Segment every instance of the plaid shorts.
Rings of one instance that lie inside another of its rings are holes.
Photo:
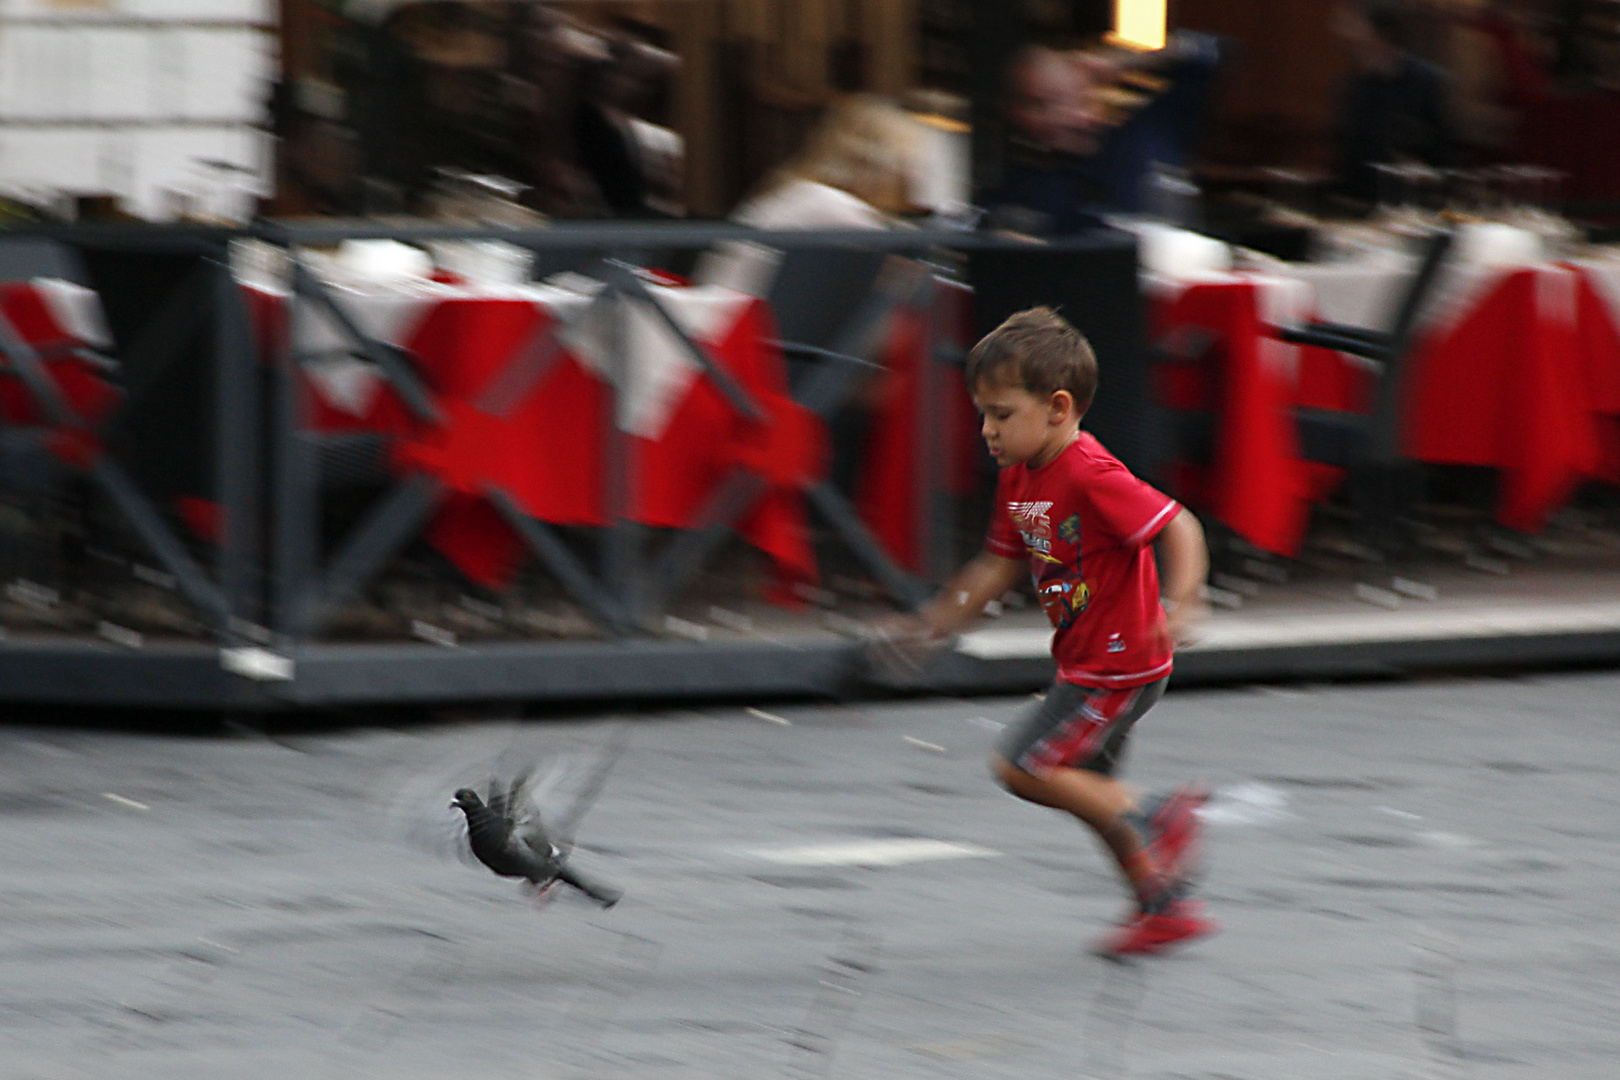
[[[1098,689],[1056,682],[1041,701],[1031,703],[1015,722],[1009,724],[996,748],[1007,762],[1036,776],[1056,767],[1079,768],[1112,776],[1121,761],[1131,727],[1163,696],[1169,677],[1145,685],[1121,689]]]

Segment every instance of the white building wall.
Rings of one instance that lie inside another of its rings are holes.
[[[242,217],[250,213],[254,197],[270,194],[272,158],[265,113],[276,61],[275,0],[0,0],[0,192],[40,203],[75,196],[110,195],[119,198],[127,212],[162,221],[186,209],[217,216]]]

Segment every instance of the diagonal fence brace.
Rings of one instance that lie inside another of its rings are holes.
[[[409,352],[399,347],[373,338],[364,333],[332,295],[327,286],[299,260],[293,259],[292,280],[294,294],[307,299],[331,317],[342,331],[354,341],[362,356],[374,363],[381,369],[412,413],[422,422],[439,423],[440,416],[430,394],[411,365]]]

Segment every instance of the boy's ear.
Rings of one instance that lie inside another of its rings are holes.
[[[1060,389],[1053,392],[1049,400],[1050,419],[1055,423],[1062,423],[1075,415],[1075,402],[1073,396],[1068,390]]]

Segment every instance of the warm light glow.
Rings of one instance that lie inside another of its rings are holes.
[[[1115,0],[1114,34],[1110,36],[1115,43],[1135,48],[1150,50],[1163,48],[1166,44],[1167,24],[1167,0]]]

